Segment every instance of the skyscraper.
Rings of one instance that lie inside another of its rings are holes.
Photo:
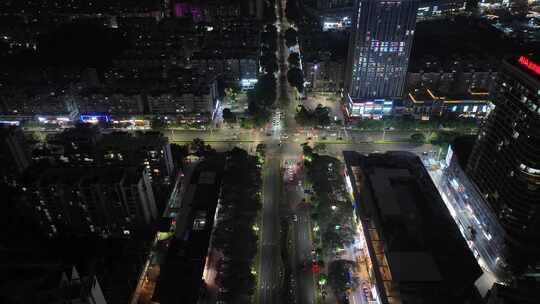
[[[349,116],[358,117],[371,117],[389,114],[392,109],[393,101],[401,99],[405,82],[410,52],[413,40],[418,4],[418,0],[357,0],[353,20],[353,29],[350,40],[345,85]]]
[[[480,133],[467,165],[467,171],[498,217],[501,225],[505,229],[509,252],[509,261],[515,270],[527,270],[523,267],[534,266],[540,257],[540,56],[523,55],[503,61],[492,96],[495,108],[489,115],[485,125]]]

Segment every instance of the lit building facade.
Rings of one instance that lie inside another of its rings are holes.
[[[415,27],[418,1],[414,0],[395,1],[361,0],[355,5],[355,15],[353,19],[353,31],[350,39],[346,78],[345,82],[349,116],[358,117],[378,117],[391,113],[393,101],[402,98]]]
[[[437,96],[440,95],[427,88],[419,88],[409,92],[405,102],[406,110],[403,114],[409,115],[420,120],[429,120],[436,117],[471,118],[481,119],[487,116],[493,106],[489,100],[489,93],[484,91],[471,91],[466,94],[454,97],[448,96]]]
[[[525,271],[536,263],[540,255],[540,84],[540,59],[532,55],[525,55],[517,58],[512,58],[504,61],[501,67],[495,88],[492,93],[492,100],[495,105],[479,135],[467,165],[467,171],[497,215],[502,226],[505,230],[510,251],[510,262],[516,271]]]

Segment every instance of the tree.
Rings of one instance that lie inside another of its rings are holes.
[[[261,143],[256,146],[256,151],[261,157],[265,157],[266,147],[266,145],[262,143]]]
[[[171,150],[171,154],[175,164],[178,164],[182,162],[185,157],[189,154],[189,150],[187,145],[180,145],[172,143],[170,146]]]
[[[326,150],[326,144],[322,143],[316,143],[313,148],[314,151],[317,152],[322,152]]]
[[[307,143],[303,143],[301,144],[304,156],[312,157],[314,154],[313,148]]]
[[[154,130],[163,130],[165,128],[166,124],[164,121],[158,118],[153,118],[150,123],[150,127]]]
[[[300,65],[300,57],[299,53],[295,52],[293,52],[289,55],[288,60],[288,62],[290,66],[297,67],[301,66]]]
[[[426,140],[426,138],[424,134],[420,133],[415,133],[411,135],[411,141],[417,143],[424,143]]]
[[[224,108],[226,109],[223,109],[222,115],[225,122],[229,123],[233,123],[236,122],[236,115],[228,108]]]
[[[297,44],[298,43],[297,38],[297,32],[294,28],[290,27],[292,28],[287,29],[285,33],[285,42],[287,47],[291,47]]]
[[[302,126],[307,126],[312,125],[312,114],[307,108],[302,105],[298,105],[297,111],[295,115],[295,119],[298,124]]]
[[[224,92],[225,92],[225,96],[227,96],[230,102],[236,102],[237,100],[238,95],[235,89],[233,88],[226,88]]]
[[[286,4],[285,12],[287,19],[288,19],[296,23],[298,23],[301,19],[301,14],[299,6],[299,1],[297,0],[288,0]]]
[[[265,107],[269,107],[273,105],[275,101],[276,97],[276,80],[273,74],[265,74],[260,76],[257,83],[252,91],[253,91],[252,100],[256,102],[261,106]],[[250,97],[248,94],[248,98]]]
[[[315,109],[314,108],[313,115],[316,125],[324,126],[329,125],[331,121],[330,118],[329,113],[330,115],[330,110],[328,107],[324,107],[320,104],[319,103]]]
[[[272,51],[268,49],[264,49],[262,54],[260,58],[260,63],[265,73],[273,73],[277,71],[278,70],[278,66],[276,57],[274,51]]]
[[[347,291],[354,284],[349,279],[351,270],[354,264],[353,262],[345,260],[337,260],[330,263],[329,267],[328,276],[328,280],[329,284],[337,295],[341,295]]]
[[[304,77],[302,72],[303,71],[298,68],[292,68],[288,70],[287,75],[288,80],[291,86],[296,87],[299,92],[303,92],[304,81]]]
[[[267,22],[274,23],[277,19],[274,6],[273,6],[271,1],[263,1],[264,6],[263,15],[263,19]]]

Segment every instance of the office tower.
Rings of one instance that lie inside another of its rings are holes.
[[[515,272],[530,271],[540,256],[540,63],[540,57],[536,55],[523,55],[516,58],[507,59],[503,61],[492,95],[492,100],[495,105],[479,135],[467,165],[467,171],[499,219],[500,223],[506,232],[506,239],[509,249],[509,262]]]
[[[22,200],[33,212],[45,234],[52,237],[59,233],[94,234],[106,237],[110,235],[131,235],[131,230],[151,223],[158,216],[153,192],[147,171],[141,168],[129,167],[125,168],[113,167],[108,168],[88,167],[80,167],[72,168],[52,168],[39,173],[29,173],[28,179],[24,183]]]
[[[392,0],[388,1],[372,0],[357,0],[353,20],[353,30],[350,38],[345,87],[349,116],[356,117],[379,117],[390,114],[394,100],[402,99],[410,53],[412,45],[418,4],[418,0]]]

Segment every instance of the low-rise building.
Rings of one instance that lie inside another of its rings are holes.
[[[483,91],[471,91],[465,94],[454,96],[438,96],[439,94],[427,88],[419,88],[409,92],[405,102],[405,108],[401,115],[410,115],[416,119],[427,120],[437,117],[470,118],[484,118],[492,108],[492,104],[489,100],[489,92]]]
[[[417,22],[420,21],[433,19],[446,18],[466,13],[466,0],[425,0],[420,3],[417,14]]]
[[[181,90],[171,93],[167,91],[163,91],[153,92],[147,95],[148,109],[151,114],[161,116],[178,116],[180,117],[194,115],[199,115],[212,116],[218,105],[218,94],[217,81],[214,77],[214,79],[205,84],[203,84],[188,91],[186,90]]]
[[[141,94],[125,94],[119,93],[97,92],[90,92],[81,94],[77,99],[77,105],[80,113],[105,113],[113,116],[119,118],[133,117],[135,115],[140,115],[144,114],[144,107]]]

